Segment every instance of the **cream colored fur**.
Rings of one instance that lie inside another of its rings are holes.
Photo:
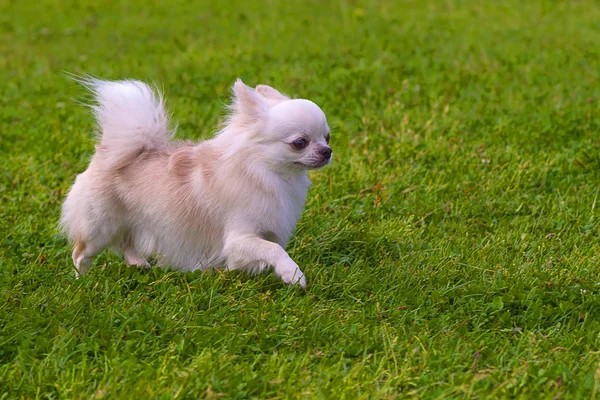
[[[171,143],[172,132],[161,95],[142,82],[129,80],[112,82],[86,78],[81,81],[93,92],[97,103],[93,108],[101,133],[96,150],[87,170],[77,177],[63,205],[61,226],[74,244],[73,259],[78,275],[87,272],[95,256],[107,247],[122,252],[127,264],[148,267],[147,256],[158,255],[159,265],[185,271],[215,268],[240,269],[258,273],[269,265],[284,282],[306,287],[306,279],[299,267],[284,250],[301,215],[310,183],[306,170],[319,168],[330,162],[329,131],[325,116],[319,107],[307,100],[289,98],[269,86],[260,85],[254,90],[238,80],[233,87],[233,99],[226,125],[213,139],[198,143]],[[309,143],[304,149],[298,149],[299,138]]]

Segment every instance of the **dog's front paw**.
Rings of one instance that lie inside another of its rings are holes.
[[[301,285],[299,286],[303,289],[306,289],[307,287],[307,282],[305,277],[304,275],[298,268],[298,271],[300,271],[300,278],[295,281],[294,284]]]
[[[306,289],[307,285],[306,279],[304,275],[297,264],[293,260],[289,259],[284,263],[276,267],[275,271],[278,276],[282,279],[282,281],[289,285],[299,285],[301,288]]]

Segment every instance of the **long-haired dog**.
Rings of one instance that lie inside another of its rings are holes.
[[[253,89],[237,79],[233,87],[233,99],[228,117],[221,130],[210,140],[194,143],[171,141],[173,134],[161,94],[142,82],[133,80],[112,81],[84,78],[81,82],[94,93],[96,103],[92,107],[100,129],[99,143],[87,170],[78,175],[63,205],[61,226],[74,245],[72,256],[78,276],[88,271],[95,256],[107,247],[122,254],[129,265],[148,267],[147,257],[157,254],[159,264],[183,271],[216,268],[236,269],[259,272],[270,265],[284,282],[306,287],[306,279],[299,267],[286,252],[285,248],[301,215],[310,183],[306,170],[321,168],[330,162],[333,150],[329,147],[330,130],[324,112],[310,100],[291,99],[269,86],[260,85]]]

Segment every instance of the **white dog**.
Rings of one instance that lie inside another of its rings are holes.
[[[92,107],[101,131],[99,144],[87,170],[78,176],[63,205],[61,226],[74,244],[73,256],[77,277],[89,270],[93,257],[108,247],[122,253],[128,265],[149,267],[146,257],[156,254],[161,264],[183,271],[216,268],[238,269],[259,272],[269,265],[284,282],[306,287],[306,277],[284,249],[301,215],[310,183],[306,170],[321,168],[330,162],[332,151],[328,144],[330,133],[325,114],[313,102],[302,99],[291,99],[269,86],[259,85],[254,89],[237,80],[234,85],[231,112],[223,127],[213,139],[196,144],[170,141],[173,134],[161,95],[142,82],[130,80],[114,82],[85,78],[80,81],[94,93],[97,103]]]

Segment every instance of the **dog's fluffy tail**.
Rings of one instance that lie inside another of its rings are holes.
[[[91,105],[101,132],[99,152],[107,166],[111,168],[119,168],[134,160],[141,153],[162,147],[168,144],[174,133],[170,128],[169,117],[165,109],[162,94],[143,82],[134,80],[107,81],[89,77],[76,79],[91,91],[95,98],[97,104]]]

